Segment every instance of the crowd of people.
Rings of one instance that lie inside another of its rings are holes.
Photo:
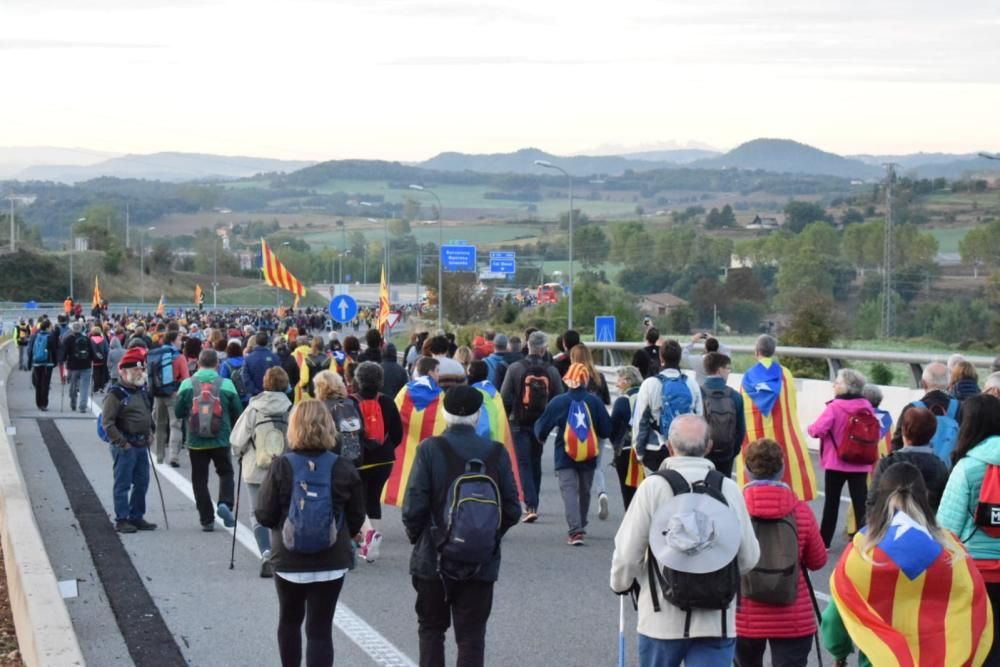
[[[549,435],[569,547],[584,545],[594,497],[599,521],[609,517],[604,458],[615,468],[625,509],[611,562],[610,587],[637,607],[640,665],[761,665],[768,648],[773,665],[804,665],[820,640],[841,665],[857,649],[862,664],[999,664],[1000,651],[992,648],[1000,617],[991,611],[1000,601],[1000,367],[980,385],[974,366],[959,357],[924,368],[922,396],[895,418],[880,409],[881,391],[856,370],[842,369],[834,379],[832,400],[805,432],[819,440],[825,499],[820,522],[807,503],[820,493],[798,412],[794,377],[777,359],[777,341],[768,334],[757,339],[755,360],[736,389],[728,384],[733,361],[729,347],[702,333],[685,346],[650,327],[630,363],[615,369],[614,393],[576,330],[555,337],[531,328],[518,337],[486,330],[466,347],[444,331],[415,333],[401,354],[373,328],[362,337],[331,335],[313,314],[191,311],[175,317],[124,315],[22,322],[16,332],[22,370],[31,371],[38,410],[47,410],[53,373],[69,388],[70,409],[87,412],[91,395],[104,395],[98,431],[113,459],[114,523],[120,534],[154,530],[144,505],[152,463],[190,466],[200,528],[235,527],[234,503],[245,483],[251,504],[251,526],[260,556],[260,576],[274,579],[279,603],[278,646],[283,666],[333,664],[332,617],[347,574],[359,559],[374,563],[383,548],[382,505],[399,506],[411,553],[421,665],[444,665],[444,634],[453,623],[460,665],[482,665],[503,536],[512,526],[539,521],[543,458]],[[831,581],[832,601],[821,614],[807,573],[838,559]],[[850,494],[849,543],[840,554],[832,552],[844,484]],[[209,485],[210,467],[219,479],[214,501]]]

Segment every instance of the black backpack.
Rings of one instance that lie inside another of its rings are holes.
[[[91,362],[93,356],[92,343],[86,336],[82,334],[75,334],[71,340],[70,353],[74,361],[82,363],[87,362]]]
[[[711,453],[713,457],[726,458],[734,455],[737,447],[742,443],[736,443],[736,431],[738,418],[736,404],[726,387],[721,389],[703,390],[704,415],[709,427],[712,444]]]
[[[785,516],[777,519],[764,519],[751,516],[751,521],[760,546],[760,557],[755,568],[743,577],[741,583],[741,593],[743,597],[772,605],[790,605],[796,601],[798,592],[799,552],[798,529],[794,510]]]
[[[535,363],[527,365],[522,381],[519,393],[514,402],[513,410],[516,422],[520,424],[527,424],[532,423],[539,418],[544,411],[552,395],[552,391],[546,365]]]
[[[245,363],[238,368],[233,366],[229,361],[225,361],[223,364],[229,368],[229,378],[233,384],[236,390],[238,395],[241,399],[247,396],[246,386],[242,371],[243,367],[245,367]]]

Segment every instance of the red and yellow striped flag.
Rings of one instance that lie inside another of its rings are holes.
[[[377,318],[377,327],[380,333],[384,336],[388,326],[390,311],[390,304],[388,288],[386,280],[385,267],[383,264],[381,275],[381,279],[379,297],[379,308]]]
[[[155,313],[160,316],[165,315],[165,299],[164,294],[161,293],[161,297],[160,298]]]
[[[480,423],[477,427],[477,433],[481,436],[503,444],[511,461],[515,481],[519,498],[523,499],[522,489],[517,456],[507,415],[501,396],[494,385],[487,380],[473,385],[477,389],[483,394],[483,404],[480,416]]]
[[[262,250],[262,268],[264,280],[268,285],[282,288],[295,294],[300,297],[305,295],[306,291],[301,282],[292,275],[269,248],[265,240],[261,238]]]
[[[563,434],[566,454],[575,462],[583,462],[596,458],[598,454],[598,443],[589,408],[584,401],[575,400],[570,403]]]
[[[634,448],[629,450],[629,457],[625,480],[625,485],[630,487],[637,488],[646,476],[645,467],[639,461]]]
[[[441,434],[445,429],[444,412],[442,402],[443,392],[430,377],[422,377],[408,383],[399,393],[395,400],[402,422],[404,436],[382,495],[382,503],[401,507],[418,448],[425,439]]]
[[[95,275],[95,279],[94,290],[92,300],[92,308],[95,308],[101,304],[102,300],[101,294],[99,286],[99,276]]]
[[[203,292],[201,286],[197,284],[195,285],[194,300],[194,304],[197,306],[201,306],[203,303]]]
[[[945,530],[950,549],[962,551],[958,557],[933,541],[922,526],[901,512],[896,515],[884,539],[867,554],[862,554],[866,534],[858,533],[843,553],[830,579],[832,597],[844,626],[852,640],[874,665],[881,667],[950,667],[982,665],[993,642],[992,611],[981,575],[962,547]]]

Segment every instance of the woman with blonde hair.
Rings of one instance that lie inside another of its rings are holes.
[[[363,422],[360,407],[355,399],[350,396],[343,378],[332,370],[320,371],[314,380],[316,399],[324,404],[333,418],[335,429],[335,452],[343,456],[360,467],[362,454],[361,441]]]
[[[292,410],[288,427],[288,453],[274,459],[261,485],[255,516],[260,524],[271,529],[272,562],[279,605],[277,636],[281,664],[286,667],[302,664],[302,626],[305,621],[306,649],[306,664],[312,667],[333,665],[334,651],[332,634],[333,618],[346,573],[352,564],[350,537],[360,530],[365,518],[364,492],[358,471],[350,462],[333,454],[334,426],[327,408],[318,400],[304,399]],[[307,471],[330,471],[330,492],[333,523],[337,527],[335,541],[327,548],[307,554],[287,547],[283,539],[283,532],[294,532],[294,526],[288,524],[288,510],[296,484],[303,484]]]
[[[457,348],[454,355],[454,360],[459,362],[468,374],[469,364],[476,359],[473,350],[469,347],[464,345]]]
[[[591,353],[584,343],[579,343],[571,348],[569,358],[571,364],[581,364],[587,371],[589,378],[586,388],[588,393],[592,394],[598,398],[607,406],[611,405],[609,389],[606,381],[594,365]],[[606,478],[604,468],[602,464],[602,456],[606,442],[602,439],[598,444],[597,466],[594,475],[593,486],[598,495],[598,519],[607,520],[609,513],[609,502],[606,490]]]
[[[980,388],[978,384],[978,374],[972,363],[963,360],[956,363],[951,371],[949,387],[951,396],[959,401],[963,401],[968,398],[976,395],[980,393]]]

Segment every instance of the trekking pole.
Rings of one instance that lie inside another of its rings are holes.
[[[823,667],[822,654],[819,637],[819,633],[821,622],[821,614],[813,586],[806,567],[800,567],[805,579],[812,603],[815,614],[817,618],[817,631],[814,636],[817,650],[817,659],[819,667]]]
[[[169,521],[167,515],[162,489],[150,448],[147,446],[146,448],[151,467],[158,491],[161,502],[161,507],[163,515],[165,528],[169,531]]]
[[[619,648],[618,667],[625,667],[625,632],[624,628],[625,608],[625,595],[620,595],[619,633],[618,650]]]
[[[235,504],[235,510],[231,549],[231,558],[229,567],[230,571],[234,569],[236,534],[238,527],[238,521],[242,479],[242,457],[240,457],[238,461],[238,479]]]
[[[64,411],[65,393],[65,388],[66,386],[64,382],[61,382],[61,393],[60,408],[60,412]]]

